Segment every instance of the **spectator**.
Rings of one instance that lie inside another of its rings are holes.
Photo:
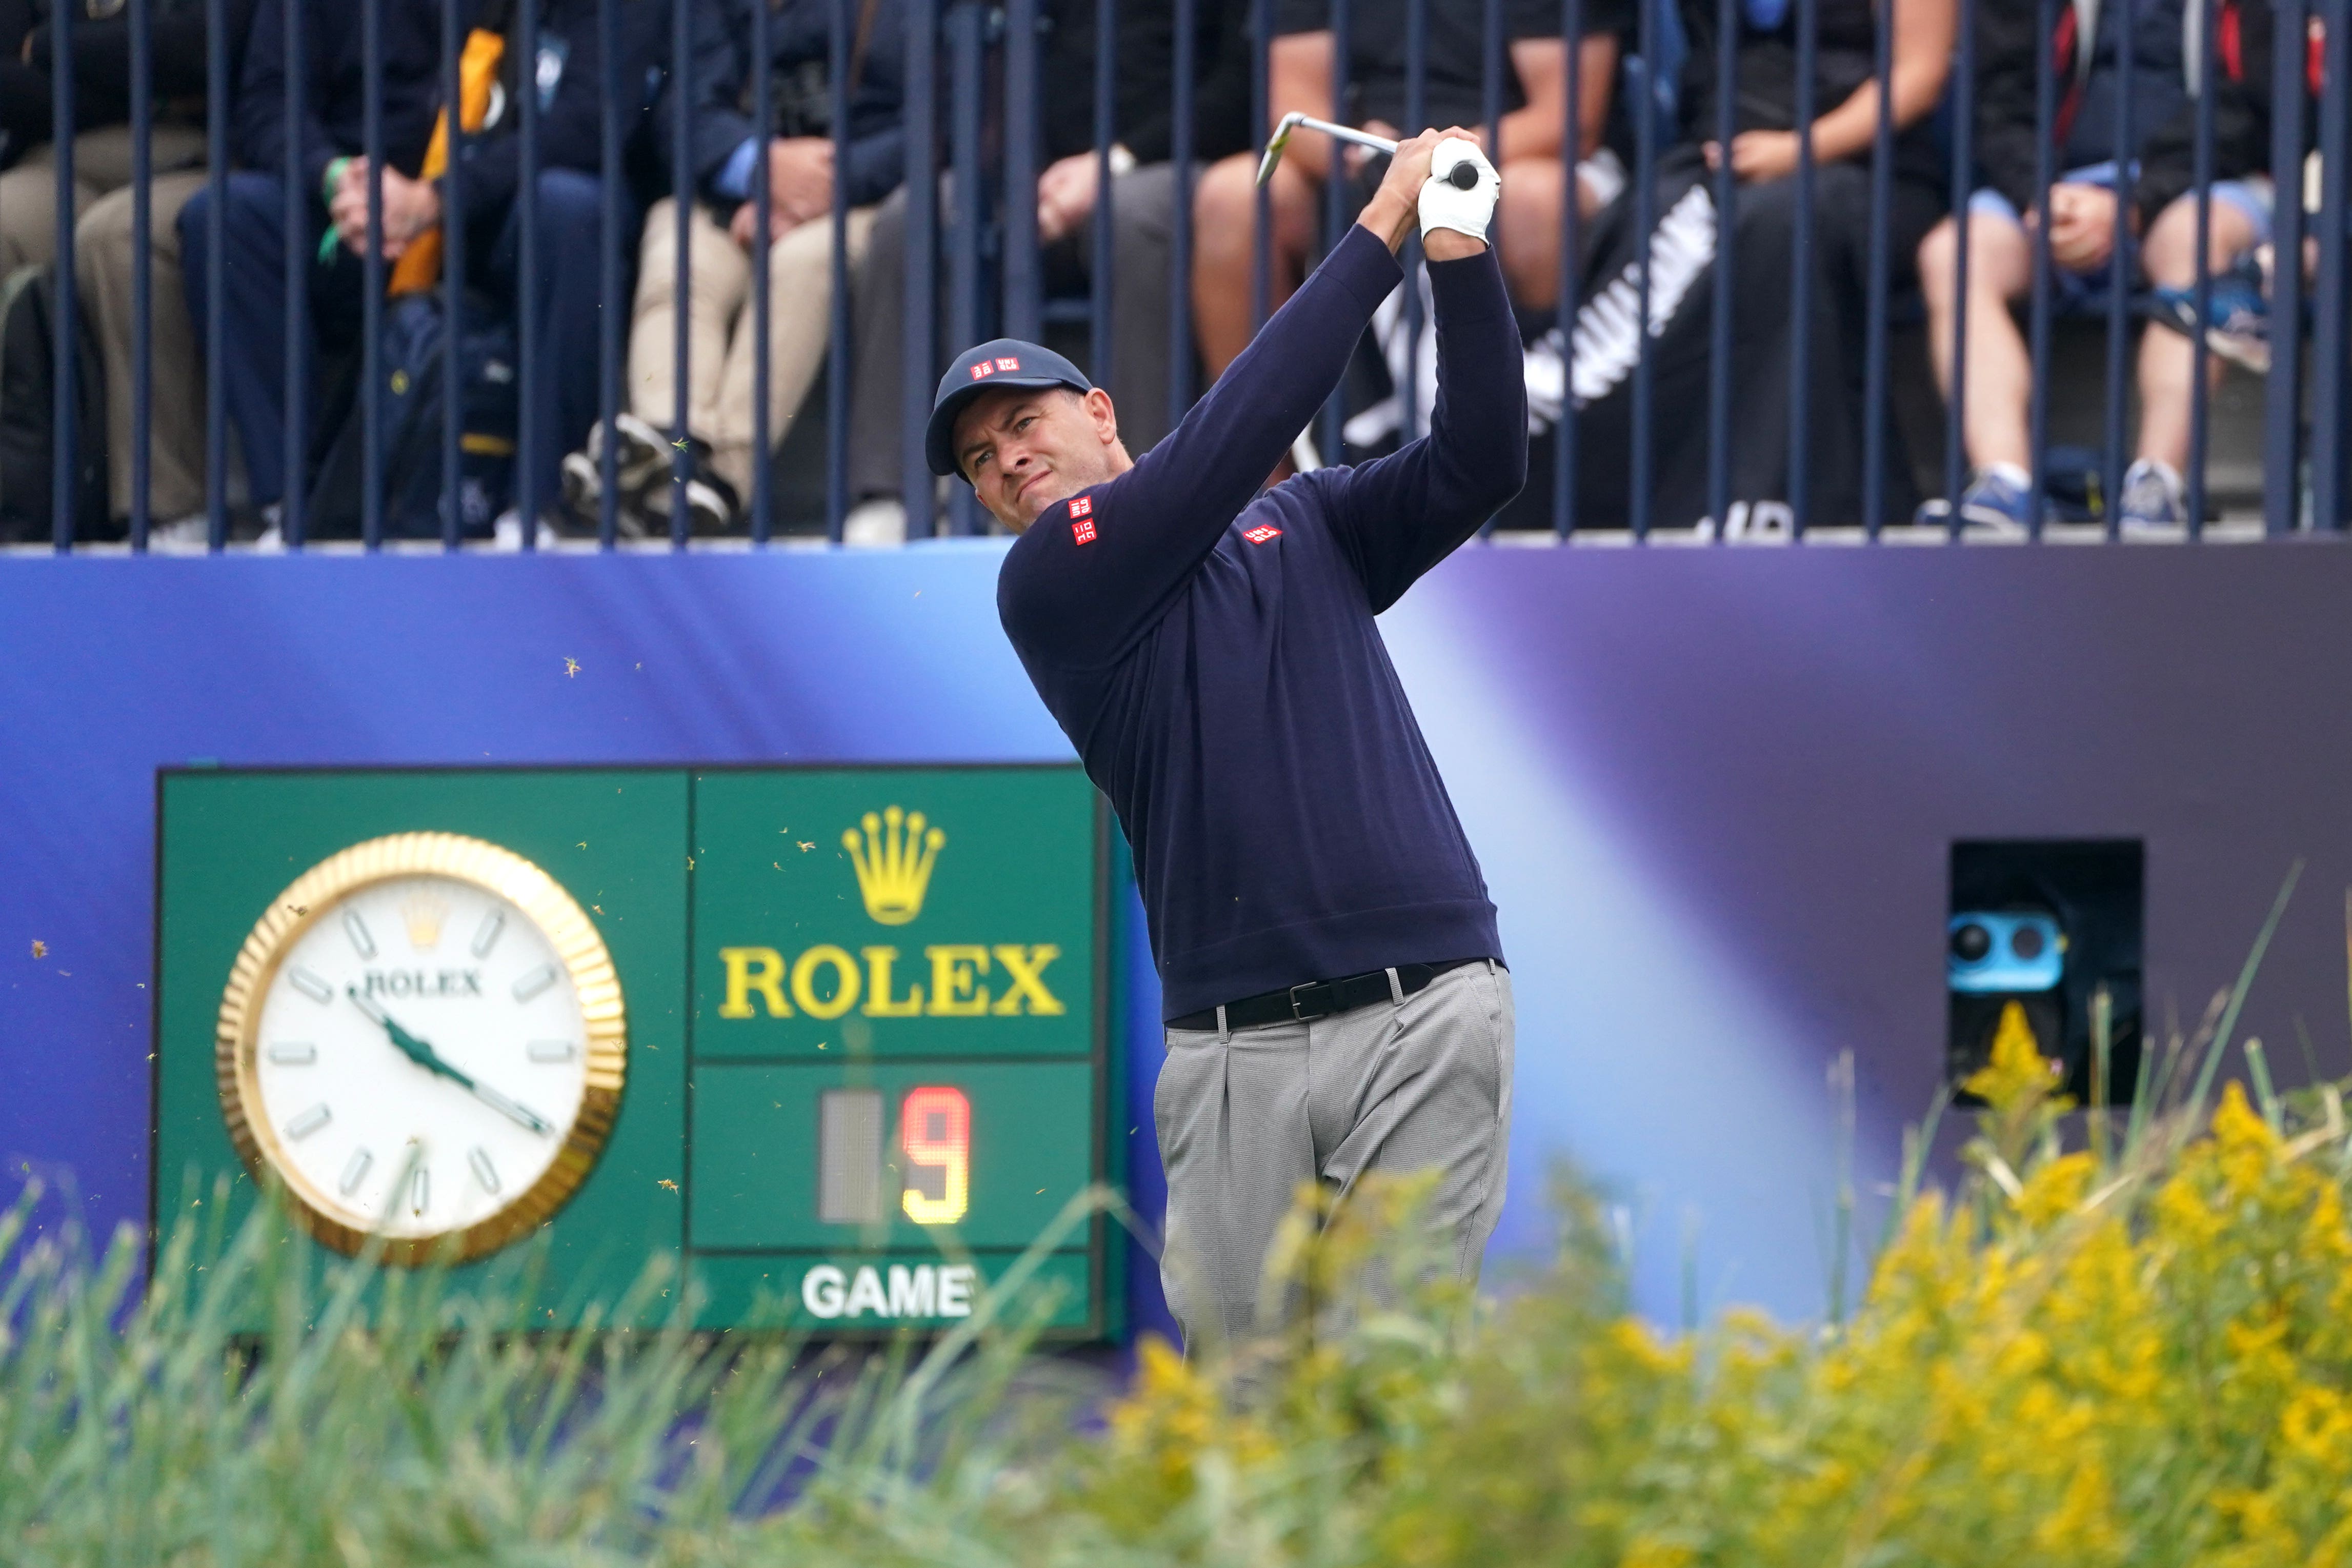
[[[1895,288],[1907,283],[1914,249],[1944,209],[1944,163],[1927,124],[1948,73],[1958,0],[1892,0],[1892,79],[1882,85],[1875,73],[1879,6],[1874,0],[1816,0],[1811,123],[1799,124],[1797,6],[1785,0],[1741,0],[1731,83],[1719,82],[1716,0],[1681,0],[1688,48],[1679,92],[1680,142],[1659,161],[1654,184],[1648,331],[1654,400],[1649,474],[1632,472],[1633,380],[1643,342],[1635,311],[1643,252],[1626,198],[1601,217],[1572,331],[1567,389],[1578,406],[1580,525],[1629,521],[1633,485],[1648,489],[1653,522],[1678,527],[1706,520],[1709,508],[1709,381],[1713,279],[1720,228],[1732,233],[1734,279],[1728,516],[1710,521],[1728,533],[1790,525],[1801,499],[1811,521],[1853,523],[1862,517],[1863,343],[1873,225],[1871,160],[1883,85],[1888,92],[1894,139],[1887,224]],[[1801,135],[1812,148],[1809,310],[1794,311]],[[1890,419],[1881,479],[1899,514],[1910,511],[1914,491]],[[1803,493],[1798,494],[1791,384],[1799,343],[1808,355]],[[1731,213],[1717,214],[1713,185],[1726,158],[1736,179]],[[1730,91],[1734,132],[1727,149],[1715,142],[1721,91]]]
[[[2053,37],[2040,37],[2032,0],[1986,0],[1979,23],[1985,61],[1979,90],[1979,147],[1987,184],[1970,196],[1964,439],[1974,473],[1958,505],[1965,524],[2004,532],[2022,531],[2032,514],[2029,421],[2032,365],[2010,306],[2031,289],[2037,205],[2036,71],[2043,48],[2064,91],[2055,122],[2060,175],[2048,195],[2053,279],[2060,309],[2104,310],[2119,213],[2136,206],[2146,233],[2138,260],[2147,279],[2179,302],[2196,275],[2197,201],[2186,192],[2193,175],[2195,79],[2189,46],[2202,14],[2180,0],[2111,0],[2095,7],[2088,47],[2070,10]],[[2271,224],[2269,79],[2273,17],[2267,4],[2223,0],[2216,103],[2210,266],[2221,272],[2267,241]],[[2137,370],[2141,413],[2137,451],[2118,499],[2119,526],[2133,531],[2181,525],[2187,519],[2181,472],[2189,458],[2195,352],[2186,336],[2160,331],[2143,334]],[[1958,226],[1948,217],[1927,236],[1918,257],[1938,384],[1950,395]],[[2137,145],[2116,146],[2116,103],[2129,95]],[[1921,521],[1948,522],[1950,503],[1937,500],[1921,509]],[[2117,39],[2129,28],[2133,70],[2125,77]],[[2259,308],[2260,289],[2241,288]]]
[[[755,482],[754,386],[758,348],[751,272],[760,146],[766,137],[770,196],[768,439],[781,444],[814,379],[830,331],[835,174],[828,75],[833,0],[774,0],[766,66],[752,58],[752,7],[770,0],[707,0],[694,8],[693,59],[671,75],[659,118],[662,144],[668,146],[681,94],[691,103],[690,139],[698,199],[689,203],[688,423],[677,431],[675,379],[677,198],[667,195],[653,206],[644,234],[629,350],[629,413],[616,418],[621,509],[645,523],[667,520],[672,503],[670,439],[689,437],[692,467],[685,492],[696,532],[720,532],[733,525]],[[845,240],[853,268],[864,257],[877,203],[902,180],[903,18],[899,5],[859,0],[850,51],[846,165],[839,174],[850,206]],[[602,491],[598,453],[588,449],[565,459],[565,495],[577,514],[594,516]],[[770,70],[776,122],[763,130],[745,114],[752,71]]]
[[[1407,108],[1406,8],[1401,0],[1365,0],[1352,7],[1349,102],[1333,104],[1333,36],[1328,27],[1329,0],[1278,0],[1269,58],[1269,116],[1297,110],[1357,124],[1391,138],[1448,123],[1484,129],[1483,9],[1474,5],[1428,6],[1423,111],[1413,122]],[[1505,0],[1506,65],[1499,151],[1491,150],[1503,177],[1503,192],[1494,222],[1496,247],[1514,300],[1525,308],[1549,309],[1557,300],[1564,121],[1569,50],[1560,37],[1558,0]],[[1240,151],[1207,172],[1197,191],[1193,300],[1202,354],[1212,374],[1221,374],[1253,337],[1256,152]],[[1329,176],[1335,148],[1327,138],[1303,134],[1293,140],[1271,183],[1271,308],[1286,300],[1305,273],[1317,232],[1321,183]],[[1576,56],[1580,75],[1580,209],[1590,215],[1623,184],[1614,156],[1601,150],[1624,18],[1618,0],[1587,0],[1587,29]]]
[[[309,279],[316,347],[354,348],[362,319],[369,174],[364,146],[362,9],[320,5],[310,12],[302,124],[287,124],[282,0],[260,0],[236,103],[235,136],[243,167],[226,184],[226,385],[229,416],[245,456],[252,504],[273,510],[289,483],[305,483],[306,455],[284,453],[284,186],[280,174],[292,139],[304,176],[297,201],[305,234],[324,238]],[[523,0],[540,5],[541,55],[529,74],[542,102],[536,193],[539,220],[534,437],[519,459],[533,467],[541,497],[559,495],[561,454],[581,443],[596,416],[598,336],[575,325],[593,320],[599,304],[603,78],[597,0]],[[443,184],[418,176],[439,109],[441,8],[436,0],[386,0],[382,12],[383,153],[381,250],[388,264],[444,219]],[[459,143],[468,280],[509,306],[519,297],[520,156],[512,112]],[[201,320],[209,279],[201,240],[210,191],[199,191],[180,217],[191,315]],[[620,7],[622,60],[651,64],[667,7],[644,3]],[[511,104],[526,73],[509,50],[506,100]],[[625,105],[630,134],[642,130],[643,104]],[[634,237],[635,198],[624,195],[624,221]],[[643,71],[620,68],[615,79],[634,88]]]
[[[205,179],[202,106],[206,89],[205,19],[200,0],[163,0],[150,12],[151,61],[155,104],[151,133],[152,373],[149,509],[159,521],[192,514],[203,504],[205,407],[194,341],[179,282],[177,211]],[[104,367],[110,511],[120,519],[131,510],[133,395],[132,275],[139,260],[131,246],[131,39],[128,16],[119,8],[108,15],[76,16],[72,37],[75,63],[76,270],[81,310],[99,345]],[[9,52],[0,70],[0,135],[42,143],[0,176],[0,276],[20,265],[49,262],[55,256],[55,167],[50,147],[52,24],[36,20],[34,0],[0,0],[0,35]],[[254,0],[228,0],[226,18],[232,79],[247,35]]]
[[[1171,0],[1132,0],[1119,7],[1116,42],[1118,89],[1113,108],[1111,363],[1106,386],[1118,406],[1123,437],[1139,454],[1171,427],[1169,304],[1172,281],[1174,9]],[[1039,105],[1043,168],[1035,193],[1045,279],[1049,293],[1082,289],[1089,280],[1098,168],[1094,144],[1095,15],[1094,0],[1046,0]],[[849,460],[853,495],[861,502],[845,534],[863,542],[903,539],[900,322],[904,295],[906,199],[903,191],[882,206],[856,298],[856,365]],[[1202,0],[1196,7],[1192,156],[1204,163],[1249,146],[1249,0]]]

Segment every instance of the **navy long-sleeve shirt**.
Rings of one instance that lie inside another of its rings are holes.
[[[1039,693],[1117,812],[1132,847],[1169,1019],[1280,987],[1410,963],[1502,954],[1482,875],[1387,654],[1374,618],[1517,491],[1526,478],[1527,417],[1517,330],[1493,252],[1431,265],[1440,371],[1430,436],[1360,468],[1328,468],[1255,492],[1333,388],[1374,308],[1401,280],[1398,262],[1378,237],[1356,226],[1171,435],[1118,478],[1048,508],[1009,551],[997,584],[1001,621]]]

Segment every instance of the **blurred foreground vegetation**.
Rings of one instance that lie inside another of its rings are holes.
[[[406,1568],[415,1564],[2194,1564],[2222,1568],[2352,1562],[2352,1238],[2343,1207],[2352,1151],[2337,1088],[2274,1096],[2251,1047],[2252,1096],[2231,1082],[2208,1108],[2226,1028],[2160,1068],[2134,1112],[2066,1114],[2029,1038],[2010,1031],[1973,1088],[1987,1099],[1956,1191],[1921,1190],[1915,1147],[1864,1295],[1844,1322],[1795,1329],[1737,1312],[1698,1333],[1669,1338],[1627,1315],[1610,1229],[1590,1196],[1564,1191],[1558,1260],[1536,1287],[1499,1302],[1426,1283],[1408,1183],[1332,1217],[1303,1206],[1274,1260],[1303,1308],[1289,1332],[1246,1353],[1190,1363],[1149,1342],[1130,1387],[1032,1351],[1017,1295],[942,1341],[856,1354],[660,1327],[668,1281],[657,1271],[605,1321],[646,1326],[534,1339],[499,1291],[460,1296],[436,1274],[338,1266],[321,1293],[269,1214],[227,1237],[181,1228],[141,1293],[132,1237],[93,1261],[65,1238],[20,1247],[0,1320],[0,1560],[43,1564]],[[225,1330],[257,1298],[275,1325],[257,1344]],[[23,1240],[24,1205],[0,1231],[0,1257]]]

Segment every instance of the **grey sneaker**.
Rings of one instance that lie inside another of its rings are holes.
[[[2126,533],[2167,533],[2186,528],[2188,519],[2181,477],[2168,465],[2146,458],[2135,461],[2126,473],[2119,506],[2119,531]]]
[[[1962,524],[1971,533],[1989,538],[2023,538],[2029,531],[2031,510],[2029,490],[1995,472],[1979,471],[1962,493],[1957,510]],[[1949,527],[1954,510],[1950,502],[1938,498],[1922,505],[1914,520],[1921,525]]]

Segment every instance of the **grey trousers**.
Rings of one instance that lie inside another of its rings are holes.
[[[1508,973],[1480,963],[1448,971],[1400,1005],[1385,1002],[1316,1020],[1232,1032],[1171,1030],[1155,1096],[1155,1124],[1170,1189],[1161,1282],[1189,1348],[1241,1341],[1275,1324],[1261,1322],[1262,1276],[1268,1248],[1301,1184],[1321,1181],[1345,1199],[1367,1172],[1439,1171],[1426,1221],[1452,1234],[1456,1274],[1474,1280],[1503,1203],[1514,1055],[1514,1011]]]

